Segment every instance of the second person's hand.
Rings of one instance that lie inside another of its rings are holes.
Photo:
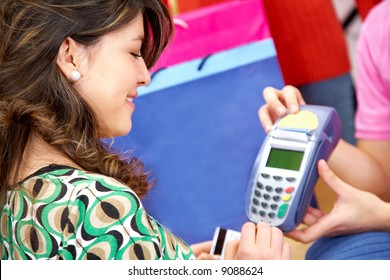
[[[305,102],[299,90],[292,86],[285,86],[282,90],[278,90],[272,87],[268,87],[263,90],[263,96],[265,100],[266,104],[261,107],[258,112],[261,123],[267,134],[276,120],[276,119],[283,116],[288,112],[290,113],[294,113],[298,112],[300,105],[305,105]]]
[[[303,223],[307,226],[288,233],[288,236],[296,240],[304,243],[308,243],[324,236],[332,236],[349,234],[367,231],[384,230],[390,231],[390,204],[386,203],[370,192],[360,190],[346,183],[336,176],[328,166],[324,160],[321,160],[318,165],[319,175],[324,181],[337,195],[337,199],[331,212],[327,214],[318,209],[310,208],[305,216]]]

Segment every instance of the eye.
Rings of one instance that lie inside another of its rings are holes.
[[[142,54],[132,53],[134,52],[130,53],[131,55],[137,59],[142,58]]]

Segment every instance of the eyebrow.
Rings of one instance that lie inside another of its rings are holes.
[[[144,35],[139,35],[134,38],[130,40],[132,41],[140,41],[138,40],[143,41],[144,41]]]

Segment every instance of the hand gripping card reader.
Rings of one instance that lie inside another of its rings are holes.
[[[330,107],[311,105],[300,106],[300,111],[294,114],[290,114],[278,119],[265,139],[255,161],[249,182],[246,204],[246,215],[253,223],[265,222],[278,227],[285,232],[295,229],[301,222],[311,200],[318,177],[317,163],[321,159],[327,160],[338,142],[341,134],[341,125],[339,117],[336,111]]]

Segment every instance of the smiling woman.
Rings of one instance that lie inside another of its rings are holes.
[[[135,108],[132,102],[137,95],[137,88],[150,82],[150,77],[147,68],[152,66],[169,41],[172,31],[172,23],[167,9],[158,1],[110,1],[94,0],[72,1],[43,1],[2,0],[0,4],[0,29],[2,36],[0,48],[0,178],[2,210],[1,215],[1,259],[46,259],[181,258],[192,258],[191,250],[181,241],[166,231],[144,211],[138,197],[143,196],[150,187],[143,163],[134,158],[120,158],[100,141],[99,137],[112,137],[129,133],[131,126],[131,116]],[[167,239],[172,246],[164,246]]]
[[[102,37],[97,44],[87,47],[78,43],[71,38],[67,38],[61,45],[57,59],[57,64],[65,76],[76,68],[77,72],[81,73],[81,78],[73,83],[74,87],[81,96],[93,109],[98,119],[99,131],[99,137],[106,138],[128,134],[131,129],[131,116],[135,109],[132,100],[137,97],[137,87],[147,85],[150,81],[150,75],[142,57],[141,51],[144,35],[144,26],[142,14],[139,14],[133,21],[125,25],[118,30],[112,32]]]

